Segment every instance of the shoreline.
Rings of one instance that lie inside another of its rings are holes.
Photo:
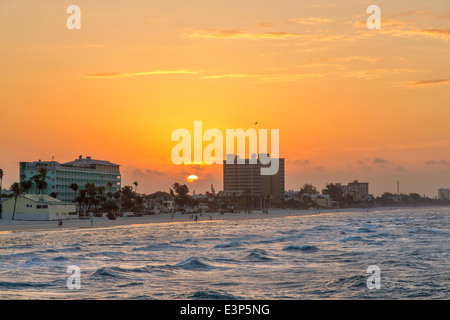
[[[182,214],[178,213],[174,214],[173,219],[171,213],[164,213],[156,215],[147,215],[140,217],[118,217],[117,220],[109,220],[108,218],[94,217],[93,225],[90,224],[90,219],[83,219],[63,220],[63,227],[58,227],[57,221],[44,221],[6,220],[0,219],[0,235],[7,234],[12,234],[24,232],[51,231],[56,231],[80,229],[90,229],[109,228],[121,226],[141,225],[167,223],[196,223],[190,217],[198,217],[197,222],[220,221],[230,221],[277,218],[288,217],[313,216],[359,212],[365,212],[370,213],[382,211],[393,210],[430,208],[441,208],[441,206],[434,207],[386,207],[364,208],[355,208],[307,210],[269,209],[266,215],[260,210],[256,210],[250,214],[245,212],[220,214],[219,212],[200,214]]]

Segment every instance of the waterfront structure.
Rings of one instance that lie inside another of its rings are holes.
[[[302,200],[302,196],[301,198],[299,191],[289,190],[284,192],[284,199],[287,201],[293,199],[291,200],[300,201]]]
[[[27,194],[25,195],[19,195],[16,202],[14,197],[4,201],[2,205],[3,206],[2,219],[11,220],[14,214],[14,220],[35,220],[39,221],[52,220],[65,220],[78,218],[76,211],[76,204],[65,202],[49,196],[40,194]]]
[[[245,195],[245,192],[242,190],[222,190],[218,192],[217,195],[218,198],[233,197],[241,197]]]
[[[319,195],[319,196],[315,198],[315,203],[316,201],[317,206],[324,208],[332,208],[334,203],[333,201],[328,194],[324,194],[326,195]]]
[[[39,190],[35,183],[28,191],[29,194],[36,194],[40,193],[48,195],[54,193],[59,200],[72,202],[77,194],[69,186],[75,182],[78,186],[78,191],[84,188],[87,183],[94,183],[96,187],[105,186],[105,192],[115,192],[121,189],[121,182],[120,165],[112,163],[108,161],[92,159],[91,157],[83,158],[80,154],[79,158],[67,163],[61,163],[54,161],[20,162],[20,182],[32,180],[34,176],[38,175],[41,168],[47,168],[46,188]]]
[[[438,189],[438,199],[441,200],[449,200],[450,198],[450,190],[446,188],[442,188]]]
[[[258,156],[256,163],[250,163],[250,159],[244,159],[244,163],[238,163],[239,156],[235,156],[233,163],[228,163],[224,159],[223,166],[223,191],[235,193],[243,193],[247,196],[258,199],[256,207],[264,207],[263,201],[267,199],[276,198],[282,199],[284,196],[285,184],[285,163],[284,158],[278,158],[279,168],[277,173],[273,175],[261,175],[261,168],[269,166],[270,165],[263,165]]]
[[[166,192],[156,192],[154,193],[146,196],[146,205],[147,209],[156,212],[173,212],[175,209],[175,197],[172,195]]]
[[[354,200],[358,201],[362,201],[370,199],[368,184],[369,183],[363,183],[356,180],[352,181],[354,182],[348,183],[348,185],[341,185],[340,183],[336,183],[337,186],[341,187],[343,194],[344,197],[351,196]]]

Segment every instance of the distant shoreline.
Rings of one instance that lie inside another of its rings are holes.
[[[217,212],[200,214],[182,214],[178,213],[174,214],[173,219],[171,213],[166,213],[155,215],[147,215],[140,217],[120,217],[115,220],[110,220],[106,218],[94,217],[93,225],[91,225],[90,219],[85,219],[63,220],[63,227],[58,227],[57,221],[32,221],[6,220],[0,219],[0,235],[24,232],[53,231],[80,229],[89,229],[108,228],[121,226],[140,225],[167,223],[195,223],[195,221],[189,218],[197,216],[197,222],[217,221],[233,221],[255,219],[277,218],[301,216],[311,216],[335,214],[342,214],[354,212],[374,212],[392,210],[419,209],[428,208],[442,208],[446,206],[423,206],[419,207],[386,207],[364,208],[353,208],[310,210],[298,210],[276,209],[269,210],[267,215],[260,210],[256,210],[251,214],[245,212],[235,213],[227,213],[221,214]]]

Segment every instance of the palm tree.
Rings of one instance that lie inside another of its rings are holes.
[[[75,196],[73,202],[75,202],[77,197],[78,185],[75,183],[71,183],[69,186],[69,188],[75,192]]]
[[[29,190],[32,186],[32,181],[30,180],[26,180],[28,181],[24,181],[20,182],[20,185],[23,191],[27,194]]]
[[[134,192],[133,191],[131,186],[124,186],[122,189],[121,194],[122,192],[122,205],[125,211],[126,210],[132,210],[134,205],[134,200],[136,197],[136,193]]]
[[[35,184],[36,190],[36,194],[40,193],[39,192],[39,188],[38,188],[40,180],[39,175],[35,175],[31,177],[31,182],[32,180]]]
[[[98,194],[97,197],[98,203],[101,204],[105,202],[106,201],[106,197],[104,195],[105,190],[105,186],[99,186],[97,189]]]
[[[89,197],[88,201],[89,201],[88,211],[90,211],[92,204],[94,204],[94,200],[96,195],[97,195],[97,189],[95,185],[95,183],[87,183],[85,186],[86,193],[90,196]]]
[[[134,183],[133,181],[133,185],[135,185],[135,191],[137,194],[137,189],[138,183],[136,180]]]
[[[32,177],[32,180],[35,182],[37,190],[41,190],[42,194],[44,193],[44,189],[48,188],[47,187],[47,182],[45,181],[47,178],[47,170],[45,167],[41,167],[38,174]]]
[[[103,186],[99,186],[97,189],[99,195],[103,195],[105,191],[105,187]]]
[[[16,207],[17,199],[20,196],[21,192],[21,187],[19,183],[16,182],[11,185],[10,190],[13,192],[15,201],[14,204],[14,206],[12,220],[14,220],[15,216]]]
[[[115,198],[117,205],[118,203],[119,209],[120,207],[119,200],[121,197],[121,192],[120,190],[116,190],[118,191],[114,192],[113,197]]]
[[[109,189],[109,192],[113,191],[111,190],[113,183],[109,181],[108,183],[107,181],[107,185]]]
[[[87,202],[86,191],[87,190],[81,189],[79,193],[79,195],[76,199],[77,203],[78,202],[81,212],[85,212],[85,206]]]

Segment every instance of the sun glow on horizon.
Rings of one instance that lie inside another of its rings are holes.
[[[191,183],[199,179],[198,176],[194,175],[190,175],[187,177],[187,181]]]

